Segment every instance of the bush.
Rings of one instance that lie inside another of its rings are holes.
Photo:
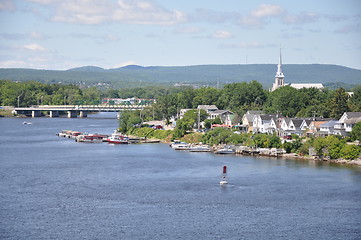
[[[355,159],[359,157],[361,152],[361,148],[360,146],[350,145],[344,145],[340,152],[341,158],[347,159],[350,160]]]

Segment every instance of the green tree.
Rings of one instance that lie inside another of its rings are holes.
[[[360,146],[350,145],[345,144],[341,150],[341,154],[340,152],[341,158],[344,158],[350,160],[358,158],[360,156],[361,148]]]
[[[351,97],[349,101],[350,101],[350,109],[354,112],[361,112],[361,85],[359,85],[353,89],[353,93],[355,93]]]
[[[329,102],[330,116],[331,118],[338,119],[341,117],[344,112],[348,112],[349,111],[348,102],[348,95],[345,90],[346,89],[340,88],[338,88],[334,93],[332,98],[331,98]]]
[[[128,110],[130,111],[122,111],[119,120],[119,131],[123,133],[129,133],[133,130],[134,126],[135,125],[141,123],[141,120],[139,115],[139,111],[132,111]]]
[[[361,141],[361,122],[356,123],[353,127],[351,132],[351,136],[352,140],[355,140],[353,141],[357,140]]]
[[[195,122],[194,119],[190,118],[183,117],[182,119],[177,120],[176,128],[174,130],[174,137],[179,138],[183,137],[187,132],[192,130],[193,127]]]
[[[283,114],[284,116],[293,117],[305,106],[302,97],[303,95],[296,89],[289,86],[285,86],[285,87],[278,88],[278,89],[270,93],[269,97],[266,104],[265,110],[268,112],[274,113],[279,112]]]

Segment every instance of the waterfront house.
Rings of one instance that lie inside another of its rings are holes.
[[[284,118],[281,123],[280,130],[280,135],[283,136],[289,135],[293,134],[302,135],[309,126],[309,125],[312,121],[311,119],[305,118]]]
[[[241,127],[247,132],[249,132],[249,133],[253,131],[253,119],[255,115],[265,114],[264,113],[263,111],[252,110],[248,110],[243,116],[242,119],[242,123]]]
[[[319,137],[320,136],[324,136],[333,135],[335,134],[334,130],[335,124],[339,121],[335,120],[331,120],[327,122],[320,125]]]
[[[208,119],[216,119],[218,117],[220,118],[223,124],[228,125],[232,125],[232,117],[234,114],[234,113],[228,110],[215,110],[217,111],[213,111],[209,112],[209,116]]]
[[[351,132],[353,127],[356,123],[361,122],[361,117],[353,117],[355,118],[351,118],[347,120],[345,120],[344,125],[345,130],[348,134],[349,133]]]
[[[270,134],[277,133],[280,122],[283,117],[282,115],[278,114],[255,114],[253,120],[252,119],[253,128],[252,132],[255,133],[265,133]]]
[[[306,131],[309,127],[310,124],[313,120],[309,118],[305,118],[307,119],[304,119],[300,127],[302,132]]]
[[[307,131],[306,132],[307,137],[317,137],[319,136],[319,132],[322,124],[329,122],[327,121],[319,121],[315,120],[311,122]]]
[[[209,114],[212,112],[219,110],[217,106],[215,105],[198,105],[197,109],[202,109],[204,110]]]
[[[359,118],[361,118],[361,112],[345,112],[341,117],[335,124],[334,128],[335,134],[343,136],[348,136],[349,134],[352,130],[353,125],[357,123]]]

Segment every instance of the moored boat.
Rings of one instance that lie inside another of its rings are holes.
[[[116,144],[128,144],[130,143],[128,137],[115,133],[114,133],[109,137],[108,137],[106,141],[109,143]]]
[[[91,134],[87,134],[85,135],[79,135],[75,137],[75,141],[78,142],[95,143],[99,143],[103,142],[104,136],[105,135]]]
[[[211,147],[208,145],[191,145],[189,151],[192,152],[211,152]]]
[[[220,154],[235,154],[235,150],[231,148],[222,148],[217,150],[213,153]]]
[[[178,150],[189,150],[190,148],[190,144],[183,142],[177,141],[175,141],[170,145],[173,149]]]

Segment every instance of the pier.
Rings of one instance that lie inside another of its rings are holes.
[[[18,114],[22,114],[30,117],[38,117],[42,116],[42,112],[48,112],[49,118],[59,117],[61,112],[67,114],[67,118],[75,118],[78,116],[82,118],[86,118],[89,112],[118,112],[118,119],[120,115],[119,112],[126,110],[132,110],[130,111],[138,110],[142,110],[151,104],[132,104],[134,105],[128,104],[100,104],[98,105],[43,105],[28,107],[20,107],[14,108],[14,113]]]

